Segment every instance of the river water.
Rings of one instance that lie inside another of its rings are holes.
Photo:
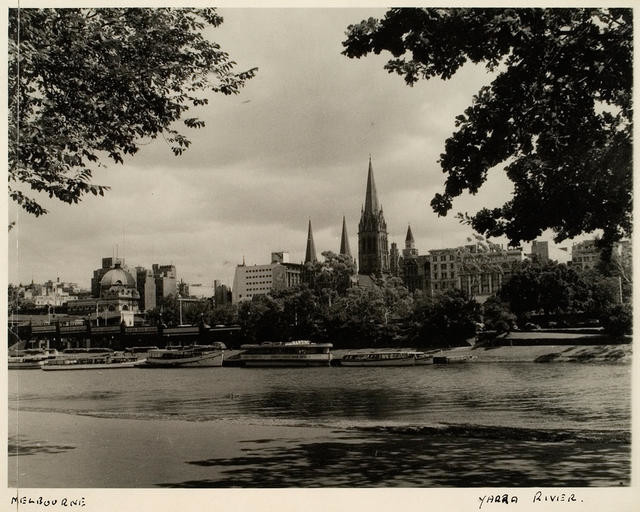
[[[238,455],[196,458],[182,462],[205,472],[197,475],[178,469],[162,481],[150,481],[143,485],[174,487],[434,486],[617,486],[630,484],[631,372],[630,364],[520,363],[474,364],[397,368],[343,368],[265,369],[215,368],[162,370],[152,369],[52,372],[15,370],[9,373],[9,409],[127,421],[151,425],[174,420],[256,430],[256,439],[246,441]],[[323,438],[305,439],[292,433],[322,428]],[[47,439],[24,439],[14,433],[9,447],[38,442]],[[259,439],[265,427],[288,434]],[[55,423],[47,431],[55,438]]]

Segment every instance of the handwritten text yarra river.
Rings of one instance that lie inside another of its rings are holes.
[[[555,492],[557,493],[546,493],[538,489],[531,497],[521,499],[521,496],[516,494],[490,494],[478,497],[479,503],[478,509],[482,509],[483,505],[488,504],[513,504],[522,503],[526,501],[533,503],[543,503],[547,504],[554,503],[572,503],[583,502],[583,500],[578,498],[575,493]]]

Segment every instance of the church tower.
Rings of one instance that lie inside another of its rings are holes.
[[[313,263],[317,261],[315,245],[314,243],[311,222],[309,219],[308,229],[308,233],[306,250],[304,263]]]
[[[381,206],[379,206],[377,194],[372,167],[371,158],[369,158],[369,164],[365,202],[359,225],[358,240],[358,266],[360,274],[369,275],[380,275],[389,271],[389,256],[386,224]]]
[[[409,224],[405,240],[405,247],[403,250],[403,258],[408,258],[418,256],[418,251],[415,247],[415,241],[411,229]]]
[[[346,255],[352,258],[348,237],[346,223],[346,219],[343,215],[343,220],[341,240],[339,254]]]

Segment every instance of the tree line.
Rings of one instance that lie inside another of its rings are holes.
[[[630,289],[620,286],[620,279],[614,272],[601,269],[581,271],[564,264],[532,260],[514,264],[500,291],[488,298],[482,305],[459,289],[450,289],[432,295],[421,291],[410,293],[398,277],[382,277],[374,280],[371,286],[356,285],[356,270],[354,262],[347,256],[324,251],[324,261],[306,264],[303,270],[304,283],[296,286],[273,291],[236,304],[214,305],[212,301],[204,300],[183,305],[183,319],[184,323],[235,324],[240,325],[243,339],[248,342],[281,341],[300,339],[331,342],[339,348],[404,345],[420,347],[438,347],[463,345],[481,330],[497,334],[531,327],[532,323],[539,322],[547,326],[570,326],[586,320],[597,320],[612,336],[630,333],[631,323]],[[148,321],[176,325],[179,321],[178,299],[169,296],[155,309],[148,313]]]

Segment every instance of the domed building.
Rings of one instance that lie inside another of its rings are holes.
[[[136,286],[136,281],[132,274],[121,267],[120,263],[116,262],[114,267],[107,271],[100,280],[99,298],[86,299],[77,301],[75,305],[69,304],[69,313],[81,315],[89,315],[98,325],[117,324],[123,322],[128,326],[134,325],[134,315],[139,312],[140,295]]]
[[[119,310],[124,311],[137,311],[140,295],[136,287],[136,281],[130,273],[121,268],[118,263],[114,268],[108,271],[103,277],[100,282],[100,299],[116,299],[122,304],[119,304]]]

